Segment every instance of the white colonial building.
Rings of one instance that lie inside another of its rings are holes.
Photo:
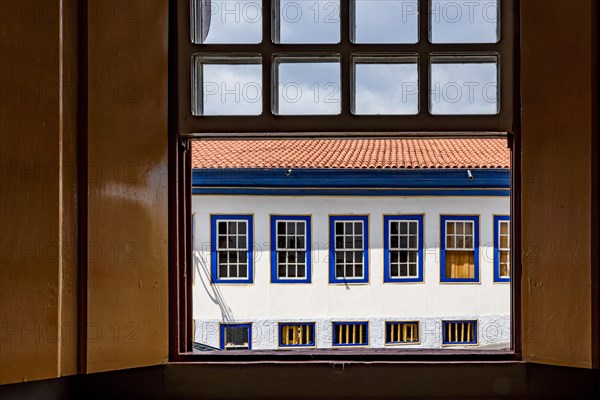
[[[193,144],[193,197],[194,261],[193,310],[196,341],[202,349],[270,349],[404,346],[403,348],[475,347],[501,349],[510,347],[510,257],[509,253],[510,153],[503,139],[395,139],[325,140],[203,141]]]

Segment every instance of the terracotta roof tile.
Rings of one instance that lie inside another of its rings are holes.
[[[273,139],[271,140],[222,140],[194,141],[192,145],[192,168],[306,168],[310,169],[323,168],[363,169],[448,168],[510,168],[510,152],[504,139],[309,139],[295,140]]]

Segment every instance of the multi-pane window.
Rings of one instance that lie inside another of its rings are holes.
[[[315,345],[315,323],[279,323],[279,347],[311,347]]]
[[[251,324],[220,324],[220,348],[223,350],[251,350]]]
[[[386,322],[385,327],[385,343],[389,345],[398,344],[417,344],[420,342],[419,329],[419,321],[408,321],[406,322]]]
[[[452,345],[477,344],[478,339],[477,332],[477,321],[472,320],[470,321],[442,321],[442,341],[444,345]]]
[[[330,216],[330,283],[361,283],[368,282],[368,216]]]
[[[384,216],[384,282],[423,282],[423,216],[418,215],[416,216]]]
[[[177,50],[187,65],[193,59],[191,75],[181,70],[178,79],[192,90],[185,90],[187,99],[180,99],[180,126],[183,133],[201,136],[237,132],[275,132],[287,136],[318,131],[335,133],[348,132],[348,119],[352,118],[352,130],[374,134],[383,131],[508,131],[512,125],[512,106],[513,96],[509,95],[513,80],[512,52],[514,47],[512,36],[503,34],[511,31],[513,20],[511,5],[502,5],[499,0],[468,1],[422,0],[275,0],[268,2],[245,0],[191,0],[187,11],[184,4],[177,4],[177,11],[181,18],[190,21],[190,36],[181,38]],[[279,115],[296,116],[319,115],[319,124],[310,118],[278,118]],[[211,118],[234,115],[239,118]],[[363,115],[359,120],[352,115]]]
[[[510,216],[494,216],[494,282],[510,282]]]
[[[311,283],[310,227],[310,216],[271,216],[271,247],[272,283]]]
[[[211,215],[211,235],[212,241],[211,245],[212,279],[213,283],[252,283],[253,279],[252,272],[252,217],[243,215],[241,216],[233,216]]]
[[[333,330],[332,335],[332,346],[364,346],[368,345],[368,322],[333,322],[332,325]]]
[[[479,257],[478,216],[441,216],[441,282],[479,282]]]

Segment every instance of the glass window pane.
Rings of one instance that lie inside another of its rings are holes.
[[[196,65],[195,84],[195,89],[193,93],[193,115],[259,115],[262,111],[262,65],[254,63],[243,64],[213,63],[202,63],[202,59],[198,58]]]
[[[473,224],[472,222],[469,222],[465,223],[465,233],[470,234],[474,233],[473,232]]]
[[[417,232],[417,223],[415,222],[410,222],[410,234],[416,234]]]
[[[353,101],[353,113],[367,115],[380,114],[384,115],[417,114],[419,109],[418,80],[418,68],[417,63],[362,63],[358,61],[355,65],[355,85]]]
[[[496,57],[488,58],[483,62],[469,61],[461,62],[460,58],[453,59],[433,56],[431,66],[430,99],[430,113],[435,114],[457,114],[461,115],[480,114],[497,114],[499,101],[497,74],[498,74],[497,61]]]
[[[340,31],[339,0],[279,0],[279,20],[274,23],[275,29],[279,21],[279,31],[275,30],[275,42],[287,44],[294,43],[339,43],[340,39]]]
[[[277,89],[278,95],[277,115],[298,115],[339,114],[341,110],[340,93],[340,61],[313,62],[307,61],[301,62],[281,62],[278,66],[278,85]]]
[[[262,42],[262,5],[260,0],[192,0],[192,42],[198,44],[255,44]]]
[[[418,4],[417,0],[356,0],[355,7],[354,43],[416,43],[418,40]]]
[[[430,18],[431,24],[430,31],[431,41],[434,43],[493,43],[497,42],[499,38],[498,31],[498,0],[480,0],[476,1],[466,0],[456,0],[452,1],[444,0],[431,0]]]

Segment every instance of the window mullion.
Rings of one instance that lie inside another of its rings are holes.
[[[430,0],[419,0],[419,42],[418,51],[419,55],[418,62],[419,63],[418,70],[419,104],[419,115],[429,115],[429,85],[430,79],[429,56],[429,12]]]

